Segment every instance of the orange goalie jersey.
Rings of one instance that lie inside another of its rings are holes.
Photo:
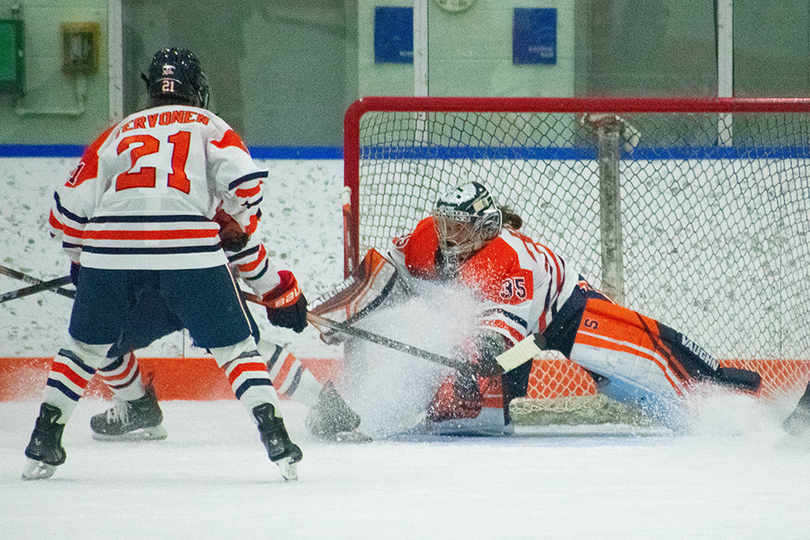
[[[483,329],[503,335],[509,347],[530,334],[544,331],[556,313],[571,295],[579,279],[578,274],[549,249],[510,227],[504,227],[500,235],[463,263],[457,271],[456,280],[474,290],[486,304],[480,323]],[[433,280],[442,279],[437,236],[432,217],[421,220],[412,233],[394,240],[394,248],[389,254],[397,266],[404,265],[409,275],[420,279]]]

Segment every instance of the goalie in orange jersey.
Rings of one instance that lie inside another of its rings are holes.
[[[498,207],[487,188],[475,181],[457,187],[439,199],[431,215],[420,221],[411,233],[395,239],[388,255],[405,284],[414,280],[460,283],[474,292],[482,307],[472,337],[461,355],[469,367],[450,375],[440,386],[427,415],[438,431],[509,432],[508,401],[526,395],[531,364],[528,358],[518,365],[500,366],[495,358],[531,334],[543,335],[545,349],[558,351],[586,370],[594,379],[600,392],[615,400],[640,404],[650,415],[671,423],[677,422],[680,400],[698,383],[711,383],[751,393],[758,393],[762,380],[757,372],[721,367],[710,354],[678,331],[616,303],[588,283],[554,251],[521,233],[522,219],[504,207]]]

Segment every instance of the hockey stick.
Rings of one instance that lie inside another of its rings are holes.
[[[12,291],[0,295],[0,304],[10,300],[21,298],[47,290],[57,289],[63,285],[71,283],[71,279],[69,275],[63,277],[54,279]]]
[[[65,297],[73,299],[76,295],[74,290],[62,288],[61,285],[65,285],[71,282],[70,276],[66,276],[48,281],[38,279],[13,269],[0,265],[0,274],[35,285],[32,287],[28,287],[7,293],[2,296],[2,302],[47,290],[50,290]]]
[[[339,322],[328,319],[313,313],[309,312],[306,319],[315,326],[321,326],[389,348],[402,352],[458,370],[463,366],[464,362],[430,352],[386,337]],[[258,304],[265,305],[259,296],[243,291],[242,292],[245,298],[250,301]]]
[[[513,347],[507,350],[496,357],[496,361],[503,369],[505,373],[531,360],[539,353],[543,351],[546,343],[542,334],[535,333],[528,336],[519,342]]]

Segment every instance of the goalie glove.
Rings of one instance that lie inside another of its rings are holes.
[[[223,250],[231,252],[238,252],[244,249],[250,237],[232,217],[220,208],[217,211],[213,219],[219,226],[220,245]]]
[[[292,329],[297,333],[302,332],[307,325],[307,300],[301,292],[294,275],[288,269],[277,272],[282,282],[263,296],[262,300],[266,308],[269,321],[275,326]]]

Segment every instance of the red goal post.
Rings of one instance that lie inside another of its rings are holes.
[[[354,267],[369,247],[384,251],[391,238],[409,230],[430,210],[438,195],[459,181],[479,179],[489,186],[500,204],[507,204],[525,219],[524,232],[555,249],[593,283],[626,305],[679,329],[729,365],[745,365],[763,373],[765,397],[793,397],[810,379],[810,190],[810,99],[576,98],[462,98],[368,97],[351,104],[344,119],[344,183],[351,191],[345,239],[347,271]],[[569,361],[553,356],[535,359],[530,395],[534,400],[594,393],[592,380]]]

